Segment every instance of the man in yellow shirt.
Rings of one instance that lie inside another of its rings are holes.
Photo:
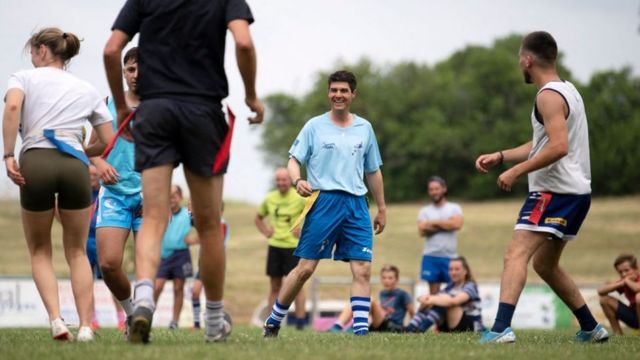
[[[266,273],[270,278],[269,309],[272,308],[281,288],[283,279],[298,264],[299,258],[293,255],[294,251],[297,247],[300,234],[300,227],[291,231],[291,227],[302,212],[305,204],[305,199],[298,194],[293,187],[286,168],[277,168],[275,175],[276,189],[268,193],[261,205],[255,219],[255,223],[259,231],[268,238],[268,252]],[[304,292],[300,292],[295,300],[296,327],[300,330],[305,326],[305,299]]]

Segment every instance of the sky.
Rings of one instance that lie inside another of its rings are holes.
[[[524,34],[536,30],[545,30],[554,35],[560,49],[565,55],[564,61],[577,79],[586,82],[594,72],[630,66],[636,76],[640,73],[640,0],[540,0],[533,2],[498,0],[348,0],[247,0],[257,21],[250,27],[258,55],[258,91],[260,98],[278,91],[300,96],[309,90],[320,70],[332,70],[337,61],[354,62],[366,56],[379,65],[408,61],[432,64],[445,60],[454,52],[470,44],[489,46],[495,39],[514,33]],[[109,95],[102,62],[102,50],[110,34],[110,28],[125,0],[0,0],[0,42],[4,50],[0,62],[0,79],[7,79],[12,72],[33,67],[23,46],[34,31],[47,26],[57,26],[66,31],[75,33],[83,39],[80,55],[72,59],[68,70],[77,76],[90,82],[104,95]],[[260,126],[249,126],[245,119],[250,114],[243,101],[244,90],[235,61],[232,36],[227,39],[226,67],[230,85],[230,96],[224,102],[232,107],[238,117],[232,145],[231,160],[225,182],[224,199],[258,204],[272,185],[273,169],[265,164],[265,158],[258,148],[260,141]],[[19,189],[2,173],[0,177],[0,198],[17,198]],[[179,167],[174,173],[174,182],[185,184]],[[286,164],[286,153],[282,155],[281,162]],[[366,97],[360,97],[357,101],[366,101]],[[518,61],[514,53],[514,67]]]

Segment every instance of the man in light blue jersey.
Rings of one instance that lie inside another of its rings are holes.
[[[288,172],[298,193],[304,197],[308,197],[304,224],[298,246],[294,255],[300,257],[299,263],[286,277],[272,311],[263,328],[265,337],[277,337],[281,322],[286,315],[290,305],[307,280],[313,273],[320,259],[329,258],[349,262],[353,277],[351,292],[351,305],[353,313],[355,335],[368,335],[368,316],[370,308],[370,281],[373,238],[372,226],[366,196],[367,191],[363,179],[365,175],[378,209],[373,225],[376,234],[381,233],[386,225],[386,207],[384,197],[383,180],[380,168],[382,161],[373,129],[368,121],[350,112],[350,104],[356,96],[356,77],[348,71],[338,71],[329,76],[328,83],[328,96],[332,110],[308,121],[300,132],[289,151]],[[300,165],[306,166],[308,179],[300,179]]]
[[[591,182],[588,127],[586,114],[582,98],[573,84],[560,78],[556,69],[558,50],[555,40],[548,32],[537,31],[527,35],[523,40],[519,53],[519,64],[526,83],[536,85],[537,91],[530,119],[533,131],[533,140],[517,147],[479,156],[475,164],[478,171],[486,173],[495,166],[505,162],[517,163],[497,177],[497,184],[502,190],[510,191],[517,178],[528,175],[529,194],[520,212],[511,241],[505,253],[498,310],[493,327],[481,337],[481,343],[504,343],[513,342],[517,339],[510,326],[517,302],[526,282],[528,262],[533,258],[533,268],[573,312],[579,322],[580,330],[575,337],[577,342],[600,342],[608,340],[609,336],[605,328],[596,322],[577,287],[569,275],[558,263],[568,241],[575,238],[589,210],[591,199]]]
[[[133,312],[131,301],[131,285],[127,275],[122,268],[124,249],[129,235],[133,230],[134,238],[142,222],[141,176],[134,168],[134,144],[132,140],[120,136],[115,139],[112,149],[104,160],[100,157],[91,159],[98,169],[102,180],[102,187],[99,195],[96,228],[96,237],[100,267],[105,283],[121,305],[128,318]],[[141,101],[136,93],[136,85],[138,72],[137,48],[133,47],[125,54],[123,74],[128,87],[125,96],[129,108],[136,108]],[[110,96],[106,101],[113,118],[114,131],[117,130],[117,115],[113,100]]]

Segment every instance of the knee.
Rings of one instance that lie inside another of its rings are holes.
[[[353,273],[354,281],[370,283],[371,271],[370,264],[369,264],[361,266],[355,267],[354,266]]]
[[[298,281],[305,282],[311,277],[314,271],[314,268],[309,266],[303,266],[299,265],[295,270],[297,277]]]
[[[601,295],[599,298],[599,302],[603,308],[606,307],[611,308],[612,306],[612,300],[614,300],[614,299],[607,295]]]
[[[545,278],[549,276],[553,271],[553,266],[552,266],[537,258],[534,258],[533,265],[534,270],[538,275],[544,279]]]
[[[105,260],[100,262],[99,264],[102,274],[106,274],[107,276],[116,272],[120,269],[120,263],[116,260]]]

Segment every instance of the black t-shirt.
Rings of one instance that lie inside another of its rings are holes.
[[[139,74],[137,82],[138,92],[142,99],[155,98],[171,98],[209,103],[213,101],[218,101],[228,96],[228,85],[224,67],[225,42],[228,23],[233,20],[244,19],[250,24],[254,21],[251,11],[245,0],[127,0],[112,28],[124,31],[131,39],[136,33],[140,33],[138,49],[138,60]]]

